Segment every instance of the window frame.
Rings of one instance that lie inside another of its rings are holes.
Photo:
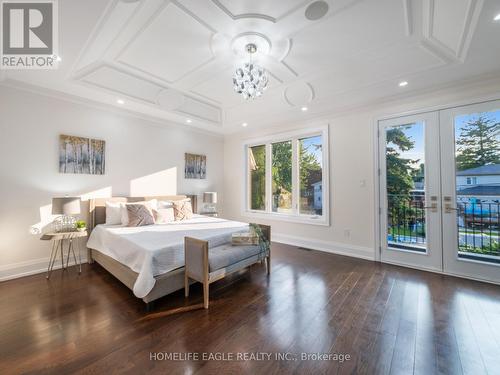
[[[276,134],[260,138],[249,139],[243,143],[244,165],[244,169],[245,181],[243,185],[243,206],[242,215],[247,217],[281,221],[301,223],[326,226],[330,226],[329,179],[329,125],[320,126]],[[300,139],[314,136],[322,136],[322,215],[308,215],[299,213],[299,198],[300,190],[299,161],[298,148]],[[292,140],[292,213],[272,212],[272,144]],[[266,152],[265,163],[266,167],[265,180],[265,210],[257,210],[251,209],[250,170],[248,166],[250,148],[256,146],[261,146],[265,144]]]

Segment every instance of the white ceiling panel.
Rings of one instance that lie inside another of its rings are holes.
[[[81,78],[84,82],[128,96],[154,104],[156,103],[157,96],[162,89],[162,87],[154,84],[145,80],[120,71],[115,68],[108,66],[101,66]]]
[[[139,70],[171,83],[176,81],[205,64],[214,58],[210,46],[211,39],[215,33],[209,27],[195,16],[171,2],[165,6],[148,22],[140,33],[125,49],[119,57],[119,61]]]
[[[304,0],[286,0],[288,1],[278,0],[271,1],[269,0],[254,0],[250,1],[246,0],[212,0],[216,5],[222,8],[234,17],[238,17],[250,15],[263,15],[277,19],[278,19],[300,7],[308,3],[310,1]]]
[[[402,1],[383,0],[367,1],[356,4],[345,11],[328,19],[329,22],[321,22],[304,29],[294,36],[291,50],[284,62],[300,75],[309,73],[313,70],[329,68],[337,59],[363,53],[368,50],[376,49],[405,37],[405,15]]]
[[[214,123],[220,123],[221,119],[221,112],[219,108],[203,102],[196,100],[192,98],[186,98],[181,106],[176,109],[175,111],[207,121]]]

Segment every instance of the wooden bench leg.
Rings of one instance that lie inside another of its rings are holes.
[[[203,284],[204,305],[204,308],[207,309],[208,309],[209,305],[209,285],[208,281],[205,281]]]
[[[185,273],[184,281],[185,285],[185,297],[189,297],[189,279],[186,271]]]

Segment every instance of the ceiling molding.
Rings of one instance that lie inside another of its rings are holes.
[[[412,7],[411,0],[402,0],[403,2],[403,6],[405,18],[405,26],[406,36],[410,36],[412,35],[414,30],[413,19],[413,12]]]
[[[82,105],[91,108],[121,115],[135,118],[150,122],[150,125],[161,128],[170,127],[186,130],[205,135],[219,138],[224,136],[222,127],[213,127],[207,129],[198,125],[194,122],[190,124],[173,120],[160,118],[148,115],[144,113],[113,105],[94,100],[88,99],[81,96],[72,95],[64,92],[43,87],[11,79],[8,79],[0,83],[0,88],[5,87],[18,90],[26,91],[35,94],[55,99]]]
[[[168,86],[162,85],[135,74],[129,72],[111,64],[103,62],[98,62],[91,67],[87,69],[78,77],[77,82],[88,87],[96,87],[114,95],[118,95],[137,100],[145,104],[159,109],[163,108],[158,101],[158,95],[164,90],[178,91]],[[154,86],[158,91],[150,101],[146,98],[136,95],[130,93],[113,86],[93,81],[88,78],[103,68],[109,69],[128,76],[138,81],[142,81],[144,84]],[[200,120],[205,121],[218,126],[222,126],[222,111],[220,107],[180,92],[178,93],[184,96],[193,106],[202,106],[213,111],[213,116],[202,116],[199,112],[189,111],[189,108],[180,109],[182,106],[190,104],[183,103],[177,108],[172,108],[171,111],[182,115],[187,115]]]
[[[468,49],[477,24],[478,19],[483,5],[483,0],[467,0],[467,5],[464,17],[464,21],[461,27],[456,46],[445,44],[436,34],[434,23],[436,16],[436,0],[424,0],[423,5],[423,35],[424,39],[422,44],[424,48],[427,48],[431,53],[440,55],[444,60],[449,61],[464,62],[467,55]],[[451,23],[457,20],[450,20]]]
[[[218,32],[188,9],[176,1],[165,1],[162,5],[143,25],[133,38],[130,39],[120,51],[114,59],[116,63],[124,65],[131,69],[150,75],[159,80],[169,85],[171,85],[179,81],[200,69],[204,66],[215,60],[215,57],[211,42],[217,33]],[[209,47],[212,57],[204,61],[192,69],[185,71],[181,76],[176,78],[177,79],[170,80],[152,73],[124,60],[124,56],[134,43],[162,14],[169,6],[175,6],[196,21],[202,26],[211,32],[210,45]]]
[[[218,0],[212,0],[213,3],[223,12],[232,19],[235,20],[250,18],[251,19],[260,19],[274,23],[276,23],[277,19],[270,16],[264,14],[252,13],[247,13],[243,14],[235,15],[230,11]]]
[[[287,104],[292,107],[297,107],[302,106],[309,103],[313,101],[315,97],[315,92],[313,86],[307,82],[298,81],[286,87],[283,91],[283,97]],[[293,96],[297,96],[301,97],[298,101],[297,98],[293,98]]]

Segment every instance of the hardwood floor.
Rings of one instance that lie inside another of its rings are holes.
[[[212,284],[210,310],[196,309],[203,300],[200,284],[192,286],[191,297],[185,301],[182,290],[159,301],[151,314],[145,312],[143,303],[133,297],[131,292],[97,264],[86,265],[80,277],[74,270],[55,271],[50,281],[42,274],[0,283],[0,374],[140,373],[177,374],[275,374],[349,374],[500,374],[500,287],[476,282],[277,244],[273,244],[273,269],[270,278],[266,277],[264,265],[255,265],[249,270]],[[190,360],[150,360],[150,353],[202,354],[209,353],[272,353],[272,360],[226,361]],[[351,359],[342,362],[331,360],[300,360],[301,353],[349,354]],[[274,360],[275,353],[289,354],[288,360]]]

